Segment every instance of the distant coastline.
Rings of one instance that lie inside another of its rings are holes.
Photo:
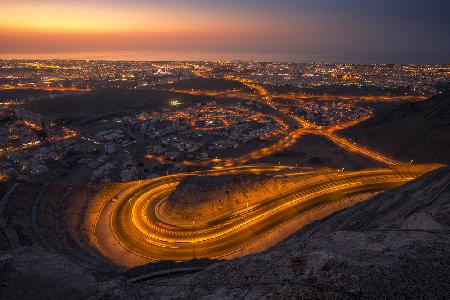
[[[438,55],[431,62],[428,55],[418,55],[416,54],[404,55],[393,53],[389,54],[383,53],[368,53],[304,52],[280,53],[256,52],[227,52],[205,51],[149,51],[145,52],[125,51],[111,51],[107,52],[83,52],[39,53],[0,53],[0,59],[20,59],[45,60],[56,59],[79,60],[100,60],[123,61],[229,61],[233,60],[258,61],[308,63],[344,63],[367,64],[450,64],[450,57],[442,57]]]

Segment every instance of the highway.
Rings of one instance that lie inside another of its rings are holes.
[[[327,138],[345,150],[362,155],[387,165],[395,165],[402,163],[394,160],[374,151],[366,148],[348,140],[343,137],[337,136],[334,132],[357,124],[365,120],[365,118],[349,122],[345,124],[333,126],[318,126],[286,110],[280,110],[272,100],[272,97],[264,87],[258,84],[248,80],[233,76],[226,76],[225,79],[238,81],[250,88],[258,92],[262,101],[273,109],[281,112],[290,117],[298,123],[300,129],[293,131],[288,134],[294,139],[302,136],[301,131],[303,127],[304,133],[313,134],[326,137]],[[291,146],[288,144],[284,144],[283,147],[277,147],[280,149]]]
[[[301,118],[287,110],[278,108],[268,91],[262,86],[253,82],[233,76],[226,76],[225,79],[239,81],[251,89],[257,91],[260,101],[274,112],[290,120],[289,132],[271,145],[260,148],[239,157],[229,158],[218,158],[197,162],[185,162],[181,164],[192,165],[214,166],[212,170],[181,173],[150,180],[133,183],[112,198],[100,197],[106,199],[102,209],[96,212],[98,217],[88,238],[101,253],[117,264],[128,266],[137,265],[153,261],[166,260],[182,261],[197,258],[227,258],[257,243],[284,226],[306,215],[326,208],[337,209],[336,204],[355,197],[376,193],[395,188],[439,167],[435,164],[421,165],[405,165],[335,134],[336,131],[355,125],[371,116],[334,126],[319,126]],[[246,203],[223,207],[206,217],[171,218],[166,208],[170,196],[182,180],[190,176],[217,176],[225,174],[267,174],[289,181],[283,187],[283,192],[274,196],[263,195]],[[389,167],[346,172],[328,169],[307,169],[290,166],[258,165],[244,165],[247,163],[272,154],[292,146],[302,135],[313,134],[325,137],[345,150],[363,155],[388,166]],[[209,71],[198,71],[197,76],[205,76]],[[148,158],[162,160],[158,156]]]
[[[224,167],[213,170],[167,176],[143,182],[136,182],[134,191],[122,197],[109,201],[107,213],[102,213],[98,223],[107,222],[109,226],[108,232],[96,230],[99,250],[113,261],[120,260],[119,264],[124,264],[124,252],[147,261],[153,261],[166,259],[180,261],[203,257],[222,258],[243,249],[291,221],[313,211],[339,202],[353,196],[395,188],[421,175],[439,167],[439,165],[413,165],[345,172],[328,169],[320,170],[307,170],[283,166],[260,166]],[[211,218],[203,219],[187,219],[182,222],[171,222],[164,210],[165,204],[170,194],[186,176],[208,175],[213,176],[225,174],[240,174],[242,173],[271,173],[274,177],[289,178],[293,185],[286,185],[284,192],[274,197],[257,199],[251,206],[226,207]],[[117,250],[112,250],[111,243],[122,249],[121,259],[117,259]]]
[[[260,101],[269,108],[290,120],[296,125],[290,127],[285,135],[273,144],[233,158],[216,158],[195,162],[188,161],[180,162],[181,165],[190,166],[235,166],[240,165],[266,157],[286,149],[292,146],[302,137],[308,134],[322,136],[328,139],[345,150],[351,152],[364,156],[386,165],[395,165],[403,163],[360,145],[334,133],[336,132],[356,125],[370,118],[373,115],[369,114],[361,118],[337,125],[331,126],[318,126],[296,115],[288,110],[279,108],[268,91],[261,85],[250,80],[231,75],[227,75],[223,78],[227,80],[237,81],[249,88],[257,92],[258,96],[253,99]],[[218,96],[226,96],[226,92],[200,91],[173,90],[173,91],[197,95]],[[207,78],[212,70],[200,70],[196,72],[196,76]],[[164,158],[155,156],[148,155],[147,158],[162,162],[166,162]],[[289,95],[289,99],[302,99],[307,96],[295,95]],[[392,100],[389,95],[379,101],[385,101]],[[354,97],[349,96],[344,99],[355,100]],[[360,97],[362,98],[374,100],[374,97]],[[232,93],[227,96],[238,96]],[[249,99],[248,95],[244,97]]]
[[[52,87],[41,85],[43,86],[29,85],[0,85],[0,90],[26,90],[31,89],[47,91],[56,92],[56,91],[61,92],[89,92],[92,90],[89,88],[65,87]]]

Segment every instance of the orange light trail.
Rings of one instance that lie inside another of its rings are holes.
[[[92,203],[92,215],[89,219],[87,237],[101,253],[119,265],[132,266],[158,260],[167,259],[180,261],[195,258],[221,258],[234,257],[242,249],[257,242],[268,233],[279,229],[293,220],[301,217],[308,213],[346,200],[349,196],[383,191],[397,187],[443,165],[429,164],[427,165],[410,165],[346,172],[336,172],[336,170],[304,170],[283,166],[249,166],[226,168],[218,168],[214,170],[171,175],[141,182],[129,183],[118,189],[116,194],[100,195],[95,198],[103,203]],[[262,194],[256,199],[250,199],[250,206],[244,202],[225,208],[219,213],[213,213],[193,220],[187,217],[174,220],[165,208],[169,195],[183,179],[189,176],[205,175],[214,176],[226,174],[257,174],[262,173],[270,173],[281,180],[289,182],[282,194],[274,197]],[[108,199],[116,195],[113,202]]]

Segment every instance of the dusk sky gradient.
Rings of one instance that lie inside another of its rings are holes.
[[[248,58],[241,53],[265,55],[275,60],[285,58],[302,61],[302,53],[312,53],[318,56],[327,53],[334,57],[350,60],[377,59],[384,63],[397,59],[401,62],[432,63],[450,63],[450,0],[384,0],[372,1],[350,0],[229,0],[225,1],[209,0],[108,0],[89,1],[85,0],[51,0],[35,1],[0,0],[0,57],[40,54],[53,55],[65,53],[99,52],[173,53],[197,53],[197,58],[212,59],[215,53],[236,53],[236,58]]]

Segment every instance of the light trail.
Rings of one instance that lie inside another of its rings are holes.
[[[97,224],[93,225],[94,230],[89,239],[99,241],[96,246],[102,253],[118,264],[127,264],[128,256],[138,257],[145,261],[151,261],[167,259],[178,261],[204,257],[215,258],[223,258],[243,249],[276,229],[306,213],[335,204],[352,196],[366,194],[370,192],[378,192],[397,187],[423,174],[440,167],[440,165],[431,164],[427,165],[398,166],[382,169],[372,169],[348,172],[338,172],[334,170],[302,170],[285,166],[242,166],[238,168],[219,168],[214,170],[172,175],[134,184],[135,189],[119,199],[109,203],[109,210],[104,209],[98,213],[110,224],[108,233],[96,231]],[[277,196],[269,197],[263,195],[249,206],[244,203],[225,208],[207,217],[174,222],[165,209],[168,197],[181,181],[189,176],[206,175],[214,176],[226,174],[259,174],[260,172],[271,173],[280,178],[287,178],[291,184],[286,185],[285,190]],[[111,243],[116,247],[112,250]]]
[[[361,118],[333,126],[318,126],[292,113],[288,110],[279,108],[268,91],[262,86],[250,80],[241,78],[233,75],[224,75],[223,79],[239,82],[251,90],[256,91],[259,96],[258,98],[248,94],[242,95],[244,99],[253,98],[252,100],[258,100],[262,102],[274,111],[285,116],[298,125],[296,126],[290,126],[283,124],[286,128],[287,134],[273,144],[233,158],[219,158],[207,159],[197,162],[187,161],[179,162],[178,165],[189,166],[234,166],[243,164],[263,158],[286,149],[294,145],[301,137],[309,134],[314,135],[322,136],[328,139],[343,149],[358,154],[387,165],[395,165],[403,163],[393,159],[350,141],[344,137],[336,135],[335,132],[354,126],[372,117],[371,112]],[[411,96],[339,96],[339,99],[350,100],[390,101],[397,100],[411,100]],[[185,90],[171,90],[173,91],[195,95],[220,96],[231,95],[227,92]],[[336,97],[328,96],[307,95],[297,94],[296,95],[288,94],[282,96],[288,99],[306,99],[319,97],[322,99],[335,100]],[[193,72],[197,77],[208,78],[213,70],[209,68]],[[146,155],[147,159],[159,161],[161,164],[170,162],[162,156]],[[422,100],[423,97],[413,98]]]
[[[90,88],[65,87],[51,87],[45,86],[25,85],[0,85],[0,90],[32,90],[30,89],[48,91],[54,92],[58,91],[65,92],[89,92],[93,90]]]
[[[299,138],[308,134],[322,136],[328,139],[340,147],[350,152],[356,153],[387,165],[395,165],[403,163],[393,159],[350,141],[344,137],[336,135],[335,132],[341,130],[354,126],[370,118],[373,114],[369,114],[361,118],[337,125],[331,126],[318,126],[292,113],[288,110],[283,110],[279,108],[268,91],[260,85],[250,80],[231,75],[227,75],[223,78],[227,80],[237,81],[254,91],[259,95],[256,99],[261,101],[270,108],[288,117],[296,123],[299,128],[292,130],[274,144],[259,149],[234,158],[217,158],[205,160],[198,162],[185,161],[180,163],[180,165],[189,166],[207,166],[214,165],[233,166],[243,164],[269,156],[292,146],[297,142]],[[362,100],[378,101],[411,100],[412,96],[339,96],[340,99],[349,100]],[[223,96],[223,92],[205,91],[177,91],[197,95]],[[207,78],[212,69],[207,69],[203,70],[197,70],[194,74],[199,77]],[[290,94],[282,96],[291,99],[304,99],[314,97],[311,95],[295,95]],[[149,155],[147,158],[156,160],[162,163],[168,162],[162,157],[157,157]],[[336,100],[333,97],[328,100]],[[320,96],[321,100],[324,97],[326,96]]]
[[[355,121],[351,121],[348,125],[344,124],[340,125],[326,127],[322,126],[318,126],[293,114],[286,110],[280,110],[272,100],[272,98],[266,89],[260,85],[248,80],[233,76],[226,76],[225,79],[238,81],[250,88],[256,90],[260,95],[263,102],[275,110],[279,111],[289,116],[299,124],[302,128],[307,129],[309,134],[313,134],[326,137],[327,138],[342,148],[348,151],[357,153],[370,158],[376,161],[389,165],[396,165],[402,163],[394,160],[374,151],[373,151],[351,142],[344,138],[334,134],[335,131],[355,125],[364,120]],[[289,134],[300,137],[300,135],[295,131]],[[290,147],[287,144],[286,147]]]
[[[315,99],[319,99],[325,101],[334,101],[337,99],[345,101],[358,101],[383,102],[403,101],[407,102],[414,101],[422,101],[427,99],[433,95],[384,95],[380,96],[374,95],[375,96],[363,95],[326,95],[306,94],[302,94],[296,93],[294,94],[277,94],[277,98],[291,99],[295,100],[302,99],[306,100]]]

